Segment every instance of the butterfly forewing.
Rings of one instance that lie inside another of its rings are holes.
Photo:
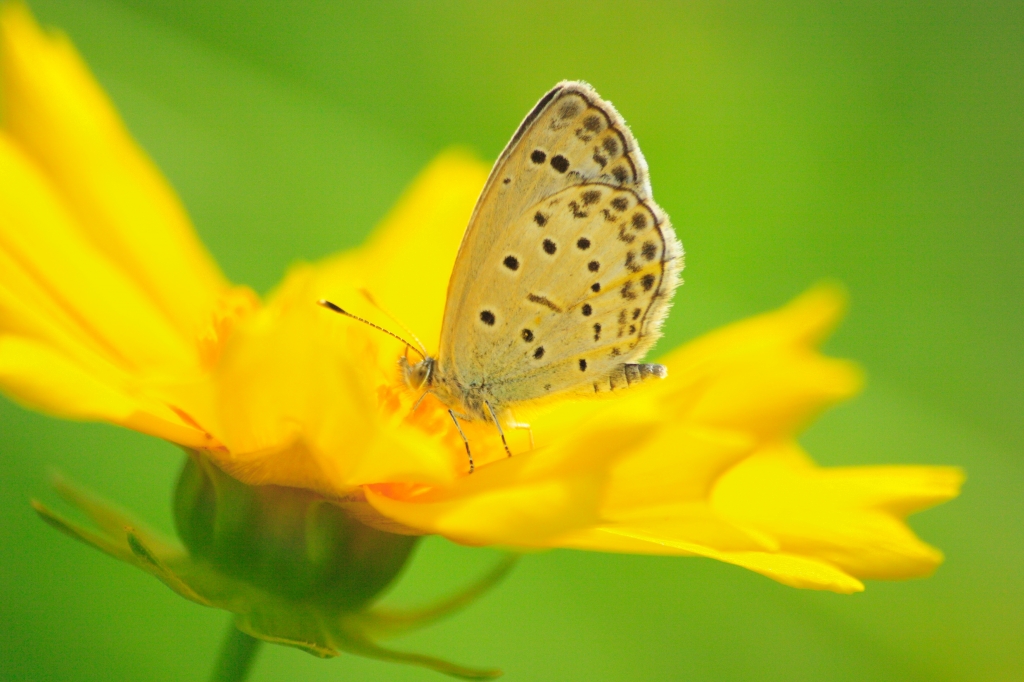
[[[600,384],[618,365],[638,360],[656,339],[682,265],[682,249],[665,215],[651,199],[646,165],[633,137],[617,112],[584,83],[562,83],[545,96],[524,122],[492,170],[464,238],[450,282],[439,356],[439,372],[451,374],[462,386],[482,387],[501,406]]]

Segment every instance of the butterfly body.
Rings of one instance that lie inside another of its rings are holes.
[[[439,353],[415,364],[401,361],[406,384],[433,394],[462,418],[498,422],[512,406],[562,394],[595,394],[619,389],[666,375],[663,366],[636,363],[657,339],[682,269],[683,250],[664,212],[652,201],[646,162],[622,117],[585,82],[562,82],[545,95],[525,119],[493,168],[468,225],[450,278]]]

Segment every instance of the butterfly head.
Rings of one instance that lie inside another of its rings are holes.
[[[411,364],[407,357],[403,356],[400,360],[400,366],[402,371],[402,375],[406,385],[413,389],[429,388],[432,382],[435,366],[435,359],[428,356],[422,360]]]

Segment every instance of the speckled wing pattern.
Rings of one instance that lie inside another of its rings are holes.
[[[563,81],[544,96],[523,122],[493,168],[466,231],[450,280],[438,361],[439,374],[453,377],[460,385],[490,396],[499,407],[569,391],[595,393],[625,385],[651,369],[634,365],[657,340],[683,265],[683,250],[664,212],[653,202],[646,163],[623,118],[586,83]]]

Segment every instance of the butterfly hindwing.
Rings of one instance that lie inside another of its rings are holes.
[[[484,386],[495,402],[506,405],[570,390],[596,390],[624,363],[635,362],[656,340],[682,265],[682,249],[665,214],[651,199],[646,164],[629,130],[616,111],[585,84],[568,82],[557,85],[529,114],[494,167],[475,210],[455,264],[449,288],[438,362],[440,370],[467,386]]]

